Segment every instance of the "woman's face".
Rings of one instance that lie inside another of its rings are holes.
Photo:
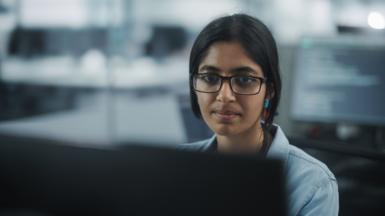
[[[223,82],[221,89],[216,93],[208,93],[196,92],[199,106],[204,120],[208,125],[217,135],[228,136],[241,135],[247,133],[255,133],[260,126],[259,122],[263,108],[263,103],[266,92],[266,87],[263,83],[258,94],[254,95],[238,95],[232,92],[228,80]],[[261,67],[247,56],[246,52],[238,42],[217,42],[211,45],[206,56],[199,65],[198,74],[207,73],[214,73],[225,77],[237,75],[248,75],[256,77],[264,77]]]

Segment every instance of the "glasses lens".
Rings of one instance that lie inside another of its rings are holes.
[[[234,76],[236,77],[232,77],[231,82],[232,87],[234,92],[240,94],[256,94],[259,92],[261,85],[261,80],[257,78],[248,76]]]
[[[221,85],[221,78],[218,76],[214,74],[198,74],[194,76],[194,86],[195,90],[205,92],[217,92],[219,89]]]

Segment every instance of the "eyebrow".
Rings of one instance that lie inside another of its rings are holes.
[[[249,74],[258,75],[258,74],[253,68],[246,66],[242,66],[244,67],[240,67],[232,69],[231,68],[231,73],[235,73],[239,74],[240,73],[245,74]]]
[[[258,75],[257,70],[256,72],[253,68],[246,66],[241,66],[243,67],[239,67],[233,68],[229,71],[233,74],[243,74],[250,75],[250,74],[254,75]],[[200,68],[200,71],[219,72],[221,71],[220,69],[214,66],[210,65],[205,65]]]
[[[203,66],[198,70],[201,71],[206,71],[215,72],[219,72],[222,71],[218,68],[214,66],[209,65],[205,65]]]

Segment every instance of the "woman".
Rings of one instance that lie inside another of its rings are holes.
[[[185,144],[183,148],[198,151],[208,151],[222,153],[235,153],[258,154],[271,158],[279,158],[283,161],[287,177],[287,186],[289,197],[289,215],[338,215],[339,203],[337,183],[335,177],[324,164],[289,143],[283,132],[278,125],[272,124],[280,98],[281,84],[277,50],[275,41],[267,27],[259,20],[244,14],[236,14],[217,19],[208,24],[197,37],[191,50],[189,71],[190,75],[190,93],[193,112],[198,118],[202,118],[214,133],[212,138],[195,143]]]

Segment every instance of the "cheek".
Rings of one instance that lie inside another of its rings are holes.
[[[203,121],[213,130],[214,130],[215,121],[212,119],[211,112],[211,107],[214,102],[215,102],[215,98],[216,97],[212,96],[216,94],[212,94],[200,93],[202,94],[197,94],[197,99],[200,110],[202,117]]]
[[[242,103],[243,104],[242,107],[243,107],[246,114],[246,119],[250,121],[254,121],[260,118],[263,110],[263,98],[259,98],[259,97],[251,100],[247,100]]]
[[[211,101],[210,94],[207,94],[197,93],[197,99],[198,103],[202,116],[206,116],[209,111],[209,107],[211,103]]]

